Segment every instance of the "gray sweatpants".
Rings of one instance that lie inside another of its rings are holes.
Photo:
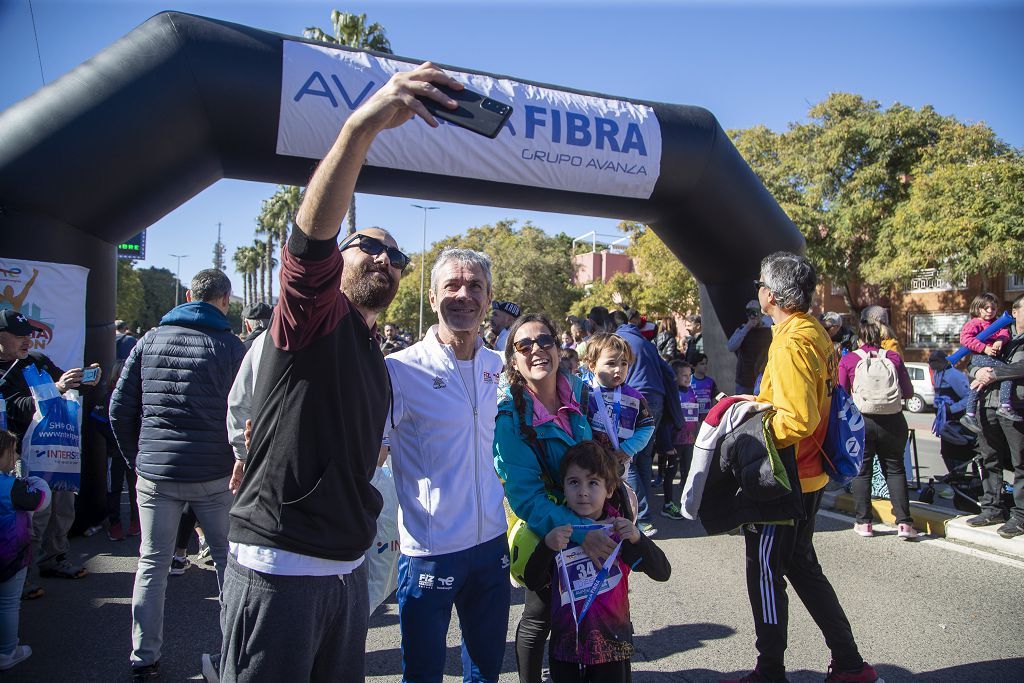
[[[223,587],[221,613],[222,644],[220,678],[224,683],[276,681],[362,681],[365,677],[364,657],[369,615],[369,605],[366,564],[344,577],[279,576],[262,573],[243,567],[229,554]]]

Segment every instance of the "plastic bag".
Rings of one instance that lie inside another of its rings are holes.
[[[48,374],[31,365],[23,371],[35,403],[36,410],[32,421],[23,438],[22,445],[22,459],[28,474],[43,479],[53,491],[61,490],[77,493],[80,487],[81,453],[81,408],[78,391],[70,390],[62,395]]]
[[[374,543],[365,554],[368,572],[369,609],[371,613],[397,589],[397,564],[399,555],[398,508],[398,498],[389,459],[388,463],[376,470],[371,483],[383,496],[383,506],[377,521],[377,531]]]

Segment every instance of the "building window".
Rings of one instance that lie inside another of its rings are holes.
[[[940,273],[938,269],[933,268],[929,269],[923,269],[914,271],[909,284],[904,291],[911,292],[950,291],[966,289],[966,278],[961,278],[956,281],[951,281],[947,279]]]
[[[960,346],[960,331],[969,318],[968,314],[963,312],[956,313],[944,313],[914,314],[910,316],[910,333],[909,346],[916,348],[948,348]]]
[[[1006,285],[1005,289],[1008,291],[1024,291],[1024,273],[1016,273],[1006,275]]]

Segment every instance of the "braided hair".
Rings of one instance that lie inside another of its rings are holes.
[[[525,399],[526,381],[522,374],[517,370],[514,360],[515,348],[513,341],[519,328],[526,324],[534,322],[542,324],[552,336],[557,338],[557,334],[551,321],[544,314],[525,314],[516,319],[510,327],[504,352],[505,367],[510,386],[510,392],[513,399],[513,404],[518,420],[520,432],[527,441],[533,443],[537,440],[536,432],[526,420],[526,403]]]

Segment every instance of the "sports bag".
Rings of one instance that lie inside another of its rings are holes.
[[[828,428],[821,448],[823,468],[832,480],[840,485],[845,485],[858,475],[862,465],[864,455],[865,433],[864,419],[855,402],[841,386],[836,385],[833,390],[830,406]]]
[[[862,414],[873,415],[896,414],[902,411],[902,398],[896,366],[887,356],[887,352],[880,350],[870,352],[858,349],[853,352],[860,357],[855,369],[851,393],[856,406]]]

